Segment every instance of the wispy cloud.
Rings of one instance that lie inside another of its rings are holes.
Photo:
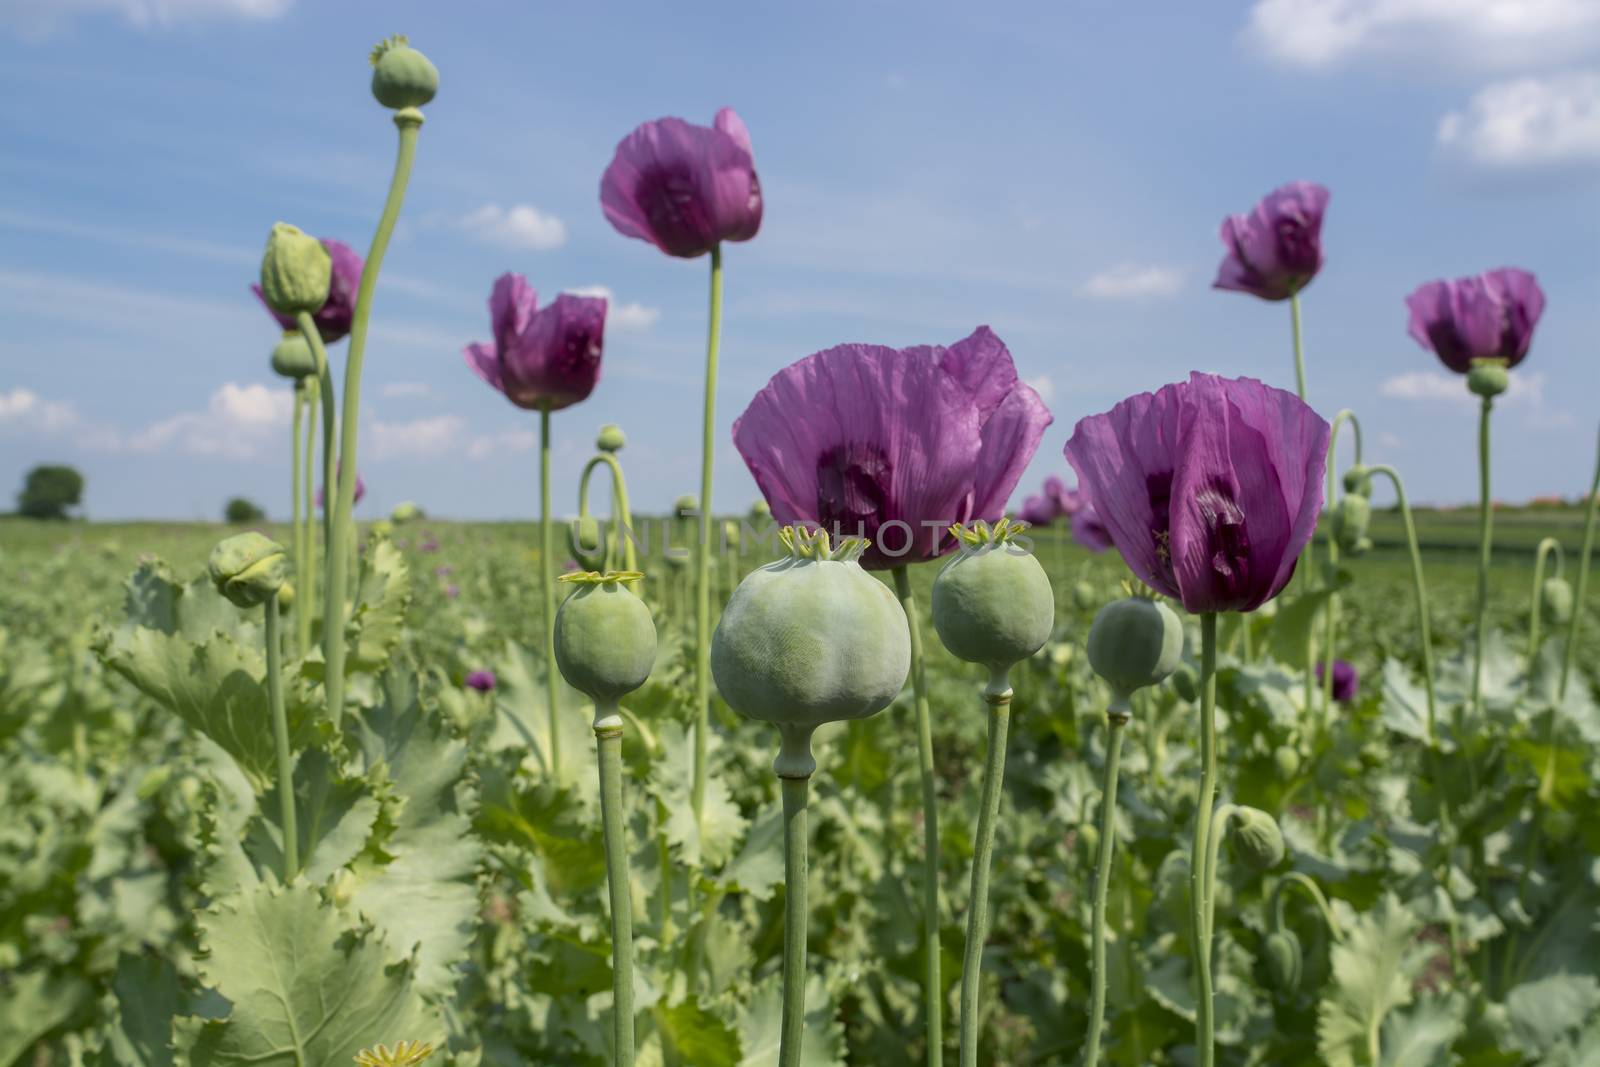
[[[633,302],[619,302],[612,289],[606,286],[588,286],[566,290],[576,295],[599,297],[607,301],[607,326],[612,329],[628,332],[642,332],[651,328],[660,318],[660,309]]]
[[[1258,0],[1252,7],[1245,32],[1246,39],[1275,61],[1302,68],[1324,69],[1372,58],[1407,62],[1446,62],[1469,67],[1504,70],[1568,59],[1600,44],[1600,5],[1590,0]]]
[[[247,266],[260,262],[260,251],[172,234],[148,232],[75,220],[57,218],[0,209],[0,228],[10,229],[85,240],[93,242],[160,252],[168,252],[188,257]]]
[[[413,382],[391,382],[380,386],[380,395],[385,398],[395,399],[410,398],[420,398],[428,396],[431,392],[431,388],[427,383]]]
[[[291,8],[293,0],[10,0],[0,4],[0,23],[28,40],[39,40],[51,36],[79,18],[108,14],[121,17],[125,22],[141,29],[158,29],[189,22],[217,18],[270,19],[281,16]]]
[[[1465,377],[1440,370],[1424,370],[1405,373],[1388,378],[1379,384],[1379,395],[1390,399],[1447,405],[1465,410],[1476,410],[1482,401],[1467,390]],[[1552,410],[1546,405],[1546,378],[1543,372],[1514,371],[1510,376],[1510,384],[1506,393],[1497,400],[1497,404],[1522,409],[1534,424],[1542,428],[1563,429],[1573,425],[1575,418],[1568,412]]]
[[[562,246],[566,240],[566,226],[558,217],[541,212],[528,204],[515,204],[507,208],[491,203],[482,206],[460,220],[461,227],[480,240],[503,247],[539,251],[551,250]]]
[[[368,425],[373,457],[378,460],[402,457],[417,457],[436,456],[458,446],[467,424],[462,417],[451,414],[440,414],[405,421],[387,422],[375,419]]]
[[[1102,271],[1089,278],[1079,289],[1083,295],[1096,300],[1128,300],[1167,297],[1174,295],[1182,288],[1184,272],[1172,267],[1153,265],[1122,264]]]
[[[1531,77],[1494,82],[1475,93],[1465,109],[1448,113],[1439,124],[1436,140],[1442,149],[1474,165],[1501,170],[1527,170],[1600,162],[1600,72],[1573,72],[1546,77]]]
[[[532,431],[518,430],[507,430],[492,434],[476,435],[468,445],[467,452],[470,459],[481,461],[508,452],[531,452],[537,443],[536,435]]]
[[[1026,379],[1025,383],[1034,389],[1041,399],[1047,403],[1053,398],[1055,391],[1055,384],[1051,375],[1045,374],[1030,379]]]
[[[293,398],[289,389],[257,383],[242,384],[228,382],[214,392],[204,410],[182,413],[153,423],[127,436],[121,446],[132,452],[157,452],[172,449],[196,456],[240,460],[257,458],[280,445],[292,414]]]

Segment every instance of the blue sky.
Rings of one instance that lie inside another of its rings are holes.
[[[468,372],[459,349],[489,335],[484,300],[497,273],[521,270],[540,293],[602,285],[614,293],[602,381],[591,400],[556,416],[558,505],[571,509],[578,467],[601,423],[623,424],[635,507],[657,510],[696,486],[707,263],[677,261],[613,232],[598,210],[597,184],[617,141],[640,121],[673,113],[704,123],[721,104],[737,107],[751,131],[767,204],[761,235],[728,251],[716,505],[741,511],[756,493],[728,438],[732,420],[774,371],[836,342],[950,343],[985,322],[999,333],[1057,416],[1014,501],[1052,472],[1068,473],[1061,449],[1076,419],[1201,368],[1292,387],[1287,306],[1211,290],[1219,221],[1287,179],[1317,179],[1332,188],[1324,272],[1304,295],[1311,401],[1327,417],[1347,405],[1363,416],[1371,458],[1398,464],[1420,501],[1467,501],[1476,493],[1474,409],[1464,389],[1406,336],[1403,297],[1419,282],[1511,264],[1536,271],[1550,300],[1532,352],[1496,417],[1496,494],[1508,499],[1584,490],[1593,460],[1600,332],[1600,6],[1586,0],[1263,0],[1245,3],[1017,4],[999,19],[970,4],[824,2],[802,5],[460,5],[292,0],[0,0],[0,494],[10,494],[35,462],[68,461],[85,471],[92,517],[213,517],[235,492],[287,511],[287,393],[266,365],[277,332],[248,291],[267,229],[279,218],[366,249],[390,172],[394,129],[367,91],[366,52],[380,36],[404,31],[441,69],[399,235],[383,268],[366,367],[361,454],[370,517],[407,498],[439,514],[476,518],[530,516],[536,495],[535,423]]]

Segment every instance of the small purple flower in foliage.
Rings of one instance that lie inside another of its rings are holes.
[[[1079,545],[1094,552],[1102,552],[1112,547],[1114,543],[1109,531],[1092,506],[1084,505],[1079,507],[1071,519],[1072,536]]]
[[[1080,420],[1065,450],[1084,491],[1121,555],[1138,577],[1157,592],[1178,599],[1190,613],[1254,610],[1281,591],[1293,574],[1298,556],[1313,534],[1323,503],[1322,479],[1330,430],[1327,422],[1294,395],[1256,381],[1193,373],[1187,381],[1128,398],[1106,413]]]
[[[459,598],[460,590],[458,586],[452,583],[446,586],[444,593],[447,598],[451,599],[455,599]]]
[[[749,135],[740,117],[730,108],[719,109],[711,127],[694,125],[676,117],[643,123],[621,141],[601,183],[601,203],[605,216],[622,235],[649,241],[669,255],[685,258],[702,256],[723,241],[744,241],[756,236],[762,219],[763,202]]]
[[[536,294],[522,275],[507,272],[496,280],[489,300],[494,343],[472,343],[463,350],[467,363],[477,375],[521,408],[559,410],[587,399],[599,379],[607,304],[603,298],[563,293],[543,309],[536,310]]]
[[[1535,328],[1546,301],[1534,275],[1518,268],[1502,268],[1451,281],[1432,281],[1420,287],[1407,298],[1410,334],[1421,346],[1434,352],[1450,371],[1466,374],[1476,359],[1502,359],[1507,367],[1518,365],[1527,354]]]
[[[471,671],[466,677],[465,682],[466,686],[480,692],[490,692],[496,687],[496,676],[492,671],[485,669]]]
[[[357,294],[364,264],[361,256],[346,244],[333,239],[323,238],[319,241],[330,255],[332,270],[327,302],[311,316],[322,339],[327,344],[335,343],[348,335],[352,325]],[[297,329],[294,317],[281,314],[267,306],[260,284],[256,283],[250,287],[276,321],[285,329]]]
[[[1287,299],[1309,284],[1324,263],[1320,232],[1330,193],[1323,185],[1297,180],[1268,193],[1248,214],[1229,216],[1221,225],[1220,236],[1228,252],[1218,269],[1213,288],[1245,292],[1273,301]]]
[[[776,374],[733,425],[734,441],[779,524],[815,524],[845,536],[864,536],[872,542],[860,560],[864,567],[882,569],[931,559],[957,547],[947,527],[980,519],[996,521],[1052,418],[1037,393],[1018,378],[1009,351],[989,327],[981,327],[956,345],[901,349],[859,344],[843,345],[810,355]]]
[[[365,486],[364,481],[358,471],[353,496],[353,503],[359,503],[365,495]],[[316,492],[315,499],[316,506],[320,508],[324,507],[324,487],[319,485]]]
[[[1044,484],[1044,495],[1053,502],[1059,514],[1068,517],[1074,516],[1082,505],[1081,495],[1077,489],[1068,489],[1059,477],[1053,475],[1046,478]]]
[[[1055,502],[1044,495],[1033,495],[1025,498],[1017,517],[1034,527],[1045,527],[1051,525],[1060,515]]]
[[[1333,666],[1333,676],[1331,694],[1334,700],[1341,703],[1349,703],[1357,698],[1359,690],[1359,676],[1355,667],[1347,661],[1336,659]],[[1325,678],[1325,662],[1319,659],[1315,665],[1316,678],[1320,684]]]

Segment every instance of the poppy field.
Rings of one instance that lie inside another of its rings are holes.
[[[1349,410],[1322,410],[1306,365],[1330,190],[1293,180],[1222,223],[1215,289],[1285,321],[1281,380],[1268,383],[1209,366],[1098,411],[1056,410],[1019,375],[999,322],[909,348],[844,342],[797,359],[752,394],[718,386],[724,286],[738,284],[736,249],[761,235],[758,137],[733,109],[626,130],[595,184],[609,228],[663,270],[707,272],[700,477],[665,515],[631,507],[627,433],[599,426],[575,500],[552,498],[552,419],[575,420],[603,380],[608,300],[511,271],[484,281],[489,322],[449,358],[537,426],[539,506],[523,523],[457,523],[410,502],[361,522],[362,393],[373,298],[442,78],[425,54],[398,35],[371,52],[371,100],[343,102],[393,121],[395,163],[367,251],[265,216],[266,245],[253,287],[272,368],[293,390],[293,428],[281,451],[293,515],[227,526],[0,521],[0,1065],[733,1067],[950,1064],[1217,1067],[1600,1067],[1600,626],[1589,590],[1600,476],[1558,508],[1495,506],[1493,414],[1526,359],[1536,359],[1544,293],[1530,271],[1505,266],[1401,292],[1414,354],[1452,372],[1475,409],[1481,501],[1469,511],[1412,510],[1404,480]],[[716,411],[732,409],[734,446],[762,496],[737,512],[717,513]],[[1042,485],[1023,480],[1054,420],[1073,428]]]

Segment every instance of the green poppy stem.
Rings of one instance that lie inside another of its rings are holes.
[[[783,975],[779,1067],[796,1067],[800,1064],[804,1029],[808,915],[807,908],[808,854],[807,813],[809,781],[807,777],[781,777],[785,851],[785,911]]]
[[[713,503],[714,432],[723,291],[722,253],[719,243],[710,252],[710,287],[702,430],[702,454],[699,505],[699,535],[695,559],[695,627],[696,633],[695,734],[692,776],[691,806],[697,827],[702,819],[706,786],[710,695],[710,584],[713,579],[710,566],[711,526]]]
[[[614,1007],[613,1031],[616,1067],[632,1067],[634,1060],[634,952],[632,926],[631,892],[625,810],[623,806],[621,750],[623,730],[622,721],[614,706],[596,708],[595,731],[597,741],[602,821],[611,918]]]
[[[1273,889],[1270,901],[1270,908],[1274,918],[1274,929],[1283,929],[1285,925],[1284,907],[1288,889],[1298,887],[1316,906],[1330,934],[1335,941],[1343,940],[1343,931],[1327,899],[1316,882],[1302,872],[1291,871],[1278,880]]]
[[[335,472],[330,486],[337,484],[337,493],[328,492],[329,508],[333,512],[331,532],[326,550],[330,561],[324,625],[325,629],[327,716],[337,730],[343,711],[346,649],[344,632],[349,560],[345,547],[348,542],[358,469],[357,445],[361,378],[373,296],[383,259],[399,215],[414,160],[417,136],[424,119],[419,109],[408,107],[395,112],[393,119],[398,129],[397,155],[389,191],[362,271],[350,336],[345,375],[338,455],[328,457],[324,465]]]
[[[1556,574],[1559,578],[1564,569],[1564,555],[1560,542],[1552,537],[1542,538],[1537,547],[1530,610],[1528,657],[1530,674],[1540,649],[1544,578],[1547,558],[1553,551],[1556,557]]]
[[[975,841],[960,997],[960,1067],[976,1067],[979,1025],[978,1013],[982,958],[989,927],[988,900],[994,838],[1002,793],[1012,691],[1003,670],[994,673],[983,695],[988,709],[988,748]]]
[[[300,560],[299,585],[297,589],[296,616],[299,639],[298,653],[303,656],[310,653],[312,626],[318,590],[317,572],[319,552],[317,539],[314,532],[315,510],[314,500],[316,441],[319,423],[318,406],[321,390],[319,381],[314,377],[304,379],[307,409],[302,468],[299,537],[304,550]]]
[[[1301,307],[1298,292],[1290,296],[1291,326],[1297,390],[1298,397],[1306,403],[1307,389],[1303,341]]]
[[[547,707],[547,725],[549,736],[549,765],[547,769],[552,779],[559,782],[561,765],[559,703],[559,685],[554,651],[555,597],[553,521],[551,511],[551,413],[547,405],[540,408],[540,569]]]
[[[310,314],[302,312],[297,315],[297,325],[310,347],[317,367],[318,387],[322,415],[321,422],[323,485],[322,525],[323,539],[323,592],[324,602],[322,642],[325,664],[331,663],[335,633],[342,632],[342,624],[337,630],[332,626],[334,593],[333,576],[333,560],[337,553],[334,547],[333,526],[336,473],[334,442],[337,424],[331,366],[323,343]]]
[[[1471,687],[1471,705],[1475,716],[1481,719],[1483,713],[1482,670],[1487,631],[1487,612],[1489,592],[1489,573],[1492,555],[1492,515],[1490,453],[1492,397],[1485,395],[1482,399],[1479,430],[1480,503],[1479,528],[1480,543],[1475,628],[1475,641]]]
[[[1580,622],[1585,609],[1591,559],[1594,546],[1597,515],[1600,511],[1600,454],[1597,459],[1589,494],[1584,536],[1580,554],[1574,608],[1567,630],[1558,685],[1558,703],[1564,703],[1580,628]]]
[[[1322,723],[1325,734],[1332,731],[1332,692],[1340,607],[1339,594],[1334,593],[1329,597],[1324,634],[1324,667],[1322,685]],[[1335,463],[1339,430],[1346,421],[1350,424],[1354,437],[1354,462],[1358,467],[1362,464],[1363,444],[1361,425],[1355,413],[1349,409],[1341,409],[1332,420],[1326,465],[1325,507],[1331,510],[1336,492]],[[1331,521],[1328,525],[1327,542],[1329,562],[1336,566],[1340,558],[1339,547]]]
[[[1301,306],[1297,291],[1290,298],[1292,345],[1295,365],[1297,396],[1303,402],[1308,403],[1304,353]],[[1305,646],[1304,705],[1307,715],[1312,714],[1315,706],[1315,681],[1313,665],[1315,661],[1315,626],[1307,627]],[[1308,545],[1303,553],[1301,562],[1307,565],[1301,567],[1303,588],[1309,591],[1314,583],[1313,569],[1310,565],[1313,555]]]
[[[1114,846],[1116,802],[1120,757],[1124,731],[1130,717],[1126,710],[1107,710],[1106,759],[1102,792],[1100,827],[1093,903],[1091,965],[1091,1001],[1083,1067],[1097,1067],[1104,1021],[1106,994],[1106,908]]]
[[[943,988],[941,979],[939,894],[938,887],[940,861],[937,797],[924,652],[918,611],[906,565],[893,567],[895,589],[906,616],[910,635],[911,663],[922,797],[925,855],[922,876],[923,905],[924,999],[928,1067],[941,1067],[943,1051]]]
[[[273,724],[283,849],[283,881],[286,885],[299,870],[298,840],[292,773],[292,760],[281,674],[281,639],[278,620],[279,608],[278,596],[275,592],[264,604],[264,627],[268,698]]]
[[[1217,614],[1209,612],[1201,614],[1202,652],[1200,675],[1201,699],[1201,752],[1202,776],[1195,814],[1196,823],[1191,854],[1190,886],[1191,906],[1191,942],[1198,987],[1196,1006],[1196,1040],[1200,1067],[1214,1067],[1215,1050],[1209,917],[1210,913],[1209,887],[1205,878],[1212,811],[1217,785],[1216,729],[1215,716],[1217,635]]]
[[[307,616],[309,601],[305,584],[305,576],[308,569],[302,517],[301,471],[302,429],[308,399],[303,377],[294,383],[291,437],[291,540],[296,593],[294,610],[295,620],[296,651],[303,654],[307,646],[303,621]]]

